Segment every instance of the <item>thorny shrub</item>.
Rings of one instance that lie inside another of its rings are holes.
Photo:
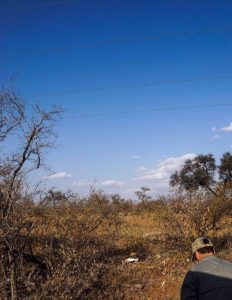
[[[185,196],[177,195],[164,201],[164,207],[162,217],[162,240],[167,247],[171,250],[179,250],[184,251],[189,250],[192,242],[196,237],[202,236],[215,237],[220,232],[229,230],[230,225],[227,221],[227,217],[231,215],[232,202],[231,198],[219,197],[213,197],[202,193],[194,194]]]
[[[105,195],[103,192],[93,192],[86,198],[71,197],[61,193],[50,191],[46,197],[39,203],[34,203],[27,200],[21,201],[17,208],[20,216],[20,221],[23,225],[30,218],[30,224],[27,231],[25,227],[20,234],[19,242],[15,241],[18,250],[14,254],[14,258],[18,266],[16,270],[18,294],[19,299],[79,299],[93,288],[98,282],[102,274],[105,265],[110,261],[109,254],[115,247],[115,242],[118,236],[118,232],[121,222],[122,212],[120,206],[112,205],[110,196]],[[7,295],[2,294],[1,299],[7,298]],[[0,274],[3,280],[5,274]]]

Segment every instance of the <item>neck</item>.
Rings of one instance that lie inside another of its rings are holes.
[[[207,257],[210,257],[215,255],[212,253],[208,253],[206,254],[201,254],[199,255],[197,260],[200,262],[201,261]]]

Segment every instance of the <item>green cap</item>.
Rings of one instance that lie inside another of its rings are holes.
[[[200,237],[196,239],[192,244],[192,255],[193,255],[192,259],[194,260],[194,255],[195,251],[199,250],[199,249],[207,247],[211,247],[214,248],[213,243],[206,237]]]

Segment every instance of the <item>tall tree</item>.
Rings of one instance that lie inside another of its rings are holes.
[[[2,157],[0,163],[0,235],[1,243],[0,247],[1,255],[1,262],[5,280],[5,298],[15,300],[19,299],[18,288],[18,266],[20,262],[20,254],[22,242],[23,232],[29,225],[30,221],[22,223],[19,210],[20,202],[22,199],[22,192],[24,185],[25,179],[28,173],[39,168],[44,165],[44,155],[48,149],[54,146],[54,127],[62,110],[58,107],[54,107],[49,111],[42,110],[39,106],[34,106],[32,116],[26,116],[24,103],[19,95],[12,89],[4,89],[0,91],[0,141],[2,144],[7,141],[10,135],[14,135],[16,140],[18,138],[19,145],[13,153],[2,153]]]
[[[0,142],[2,142],[12,133],[13,133],[16,128],[18,128],[24,119],[25,113],[25,108],[24,103],[20,96],[16,94],[12,82],[12,85],[8,88],[3,88],[0,92]]]

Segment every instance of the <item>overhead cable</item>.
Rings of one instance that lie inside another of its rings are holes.
[[[30,98],[35,97],[33,98],[52,96],[65,96],[69,95],[74,94],[88,93],[105,91],[110,90],[114,90],[128,88],[136,88],[153,86],[158,85],[166,85],[196,82],[199,81],[224,80],[228,79],[232,79],[232,74],[227,75],[216,76],[200,77],[192,78],[177,80],[164,80],[154,81],[142,83],[124,84],[93,88],[81,89],[69,91],[48,92],[37,94],[31,95],[29,96]]]
[[[15,53],[6,55],[2,55],[1,54],[0,59],[12,58],[14,57],[29,56],[40,55],[52,53],[57,52],[61,52],[74,49],[83,48],[91,48],[116,44],[132,42],[139,42],[149,40],[158,40],[164,38],[181,37],[185,36],[189,36],[198,34],[218,32],[223,32],[232,30],[232,25],[229,26],[213,28],[209,28],[201,30],[192,31],[178,32],[170,33],[166,33],[158,35],[153,35],[137,37],[132,37],[119,39],[109,40],[98,42],[86,44],[76,44],[63,47],[51,48],[40,50],[28,51],[19,53]]]
[[[18,11],[26,9],[36,8],[46,6],[61,4],[66,4],[78,1],[76,0],[62,0],[64,1],[60,0],[62,1],[54,1],[42,3],[29,5],[25,6],[11,8],[5,9],[0,10],[0,13],[2,13],[14,11]]]
[[[178,106],[158,108],[150,108],[138,110],[132,110],[113,112],[105,112],[93,113],[83,114],[66,117],[63,118],[65,119],[87,118],[96,117],[102,117],[113,116],[130,114],[141,113],[156,112],[175,111],[189,109],[191,109],[212,108],[226,106],[232,106],[232,103],[218,103],[214,104],[204,104],[184,106]]]

